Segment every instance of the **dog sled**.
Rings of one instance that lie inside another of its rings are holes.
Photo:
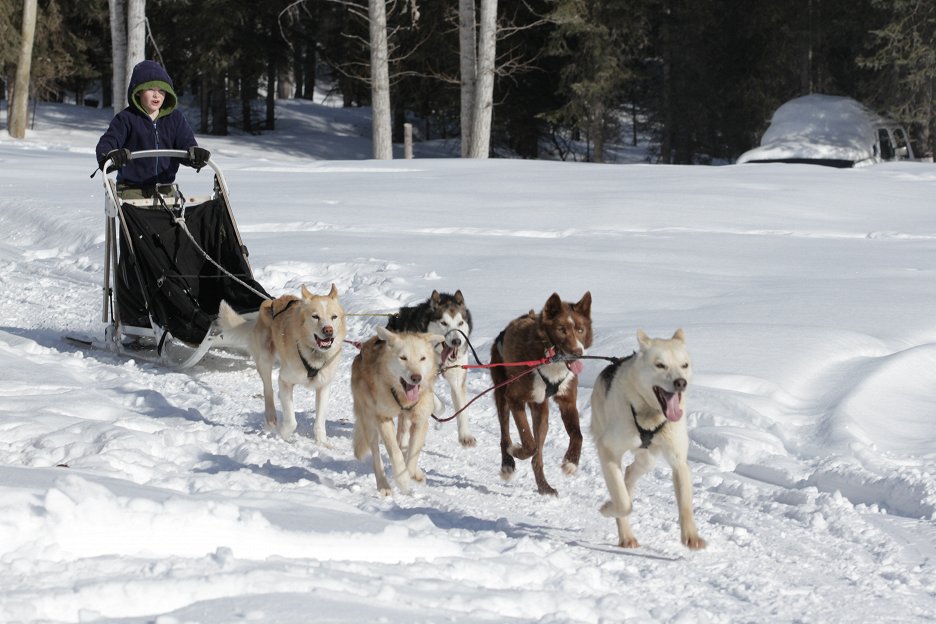
[[[105,215],[105,248],[102,321],[106,323],[103,348],[119,354],[153,360],[173,368],[186,369],[198,363],[212,347],[225,346],[217,320],[220,301],[225,299],[238,313],[248,314],[257,310],[264,299],[272,298],[255,280],[248,259],[248,251],[241,238],[232,212],[227,185],[220,169],[209,159],[204,168],[213,172],[213,184],[209,195],[185,197],[176,184],[159,186],[140,192],[124,192],[110,175],[104,175]],[[131,158],[188,158],[187,152],[180,150],[146,150],[132,153]]]

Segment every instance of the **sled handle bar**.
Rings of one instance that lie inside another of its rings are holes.
[[[130,160],[148,158],[171,157],[188,160],[188,153],[186,150],[164,149],[154,149],[152,150],[143,150],[131,152],[130,156]],[[216,174],[221,175],[220,171],[210,158],[206,162],[206,166],[209,166]],[[105,166],[111,162],[109,159],[105,162]]]
[[[154,149],[152,150],[142,150],[131,152],[130,160],[147,158],[170,157],[178,158],[188,160],[188,153],[186,150],[164,149]],[[212,169],[219,183],[220,188],[226,202],[230,207],[230,199],[227,184],[222,172],[216,164],[209,158],[204,164]],[[104,171],[108,170],[107,165],[111,162],[109,158],[105,163]],[[110,188],[107,184],[107,176],[104,177],[105,187]],[[117,205],[116,197],[112,197],[113,204]]]

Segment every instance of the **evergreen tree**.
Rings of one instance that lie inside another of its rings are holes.
[[[874,103],[902,121],[912,124],[914,132],[920,138],[916,150],[930,158],[936,150],[936,3],[931,1],[909,0],[872,0],[875,7],[885,11],[885,20],[882,27],[874,30],[869,53],[859,60],[863,66],[875,70],[874,87],[871,91]]]

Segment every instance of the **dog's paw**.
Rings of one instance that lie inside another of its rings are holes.
[[[562,467],[564,474],[571,476],[577,472],[578,466],[576,463],[565,461],[567,462],[563,462]]]
[[[682,538],[682,544],[691,550],[699,550],[704,549],[707,545],[706,541],[697,534],[694,533],[690,535],[684,535]]]
[[[640,545],[636,538],[632,535],[627,536],[619,538],[618,546],[622,548],[638,548]]]
[[[397,487],[401,493],[405,494],[409,494],[411,491],[411,480],[409,472],[405,472],[394,476]]]
[[[630,514],[631,508],[629,507],[625,510],[618,509],[615,505],[613,501],[609,499],[601,506],[599,510],[602,515],[606,517],[616,518],[619,517],[624,517]]]
[[[410,477],[415,481],[419,483],[424,483],[426,479],[424,472],[418,467],[410,471]]]
[[[467,434],[459,436],[459,442],[462,447],[468,448],[472,448],[476,446],[477,442],[476,438],[473,435]]]
[[[538,485],[538,493],[542,495],[558,496],[558,491],[546,483],[542,483],[544,484]]]
[[[529,459],[533,454],[535,450],[524,450],[523,446],[519,444],[512,444],[508,449],[508,453],[515,458],[522,460]]]
[[[510,481],[514,474],[515,467],[510,465],[502,465],[500,473],[501,478],[505,481]]]

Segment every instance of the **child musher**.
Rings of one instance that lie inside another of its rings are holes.
[[[101,137],[95,150],[99,168],[103,170],[107,160],[117,169],[116,186],[117,196],[122,200],[164,197],[170,202],[180,195],[175,184],[175,178],[180,164],[186,164],[198,170],[205,166],[210,157],[210,151],[197,145],[192,129],[181,111],[177,109],[178,99],[170,77],[164,68],[154,61],[144,60],[133,68],[127,91],[128,106],[114,116],[107,130]],[[117,278],[120,283],[117,290],[121,322],[131,326],[150,327],[150,322],[138,277],[128,262],[123,262],[130,252],[127,243],[121,235],[118,261]],[[131,152],[156,149],[186,150],[188,155],[186,159],[164,157],[131,159]]]
[[[107,130],[101,137],[94,152],[100,169],[108,159],[119,170],[116,181],[118,193],[123,199],[150,197],[156,192],[168,195],[173,193],[173,186],[180,163],[184,162],[197,169],[204,167],[211,154],[208,150],[198,146],[191,127],[178,107],[178,101],[170,77],[164,68],[154,61],[144,60],[136,65],[132,72],[127,92],[128,106],[113,118]],[[184,150],[188,152],[187,162],[174,158],[149,158],[130,160],[130,152],[154,149]]]

